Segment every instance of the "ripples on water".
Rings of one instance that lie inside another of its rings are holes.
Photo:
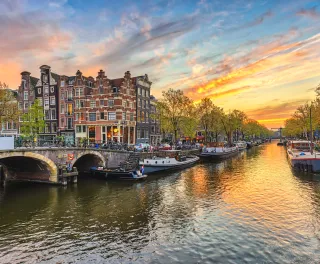
[[[113,183],[95,180],[80,180],[77,185],[65,188],[30,184],[10,185],[0,191],[0,263],[168,263],[320,263],[319,245],[320,177],[312,174],[301,174],[293,173],[287,161],[284,148],[269,144],[251,150],[225,162],[217,163],[202,163],[180,172],[150,177],[145,183]]]

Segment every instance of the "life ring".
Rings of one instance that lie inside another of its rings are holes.
[[[68,160],[70,160],[70,161],[74,159],[74,154],[68,154]]]

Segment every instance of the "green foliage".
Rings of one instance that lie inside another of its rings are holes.
[[[26,136],[30,137],[35,138],[38,136],[39,132],[43,131],[45,126],[44,116],[44,112],[43,107],[39,105],[39,100],[35,100],[34,104],[29,107],[28,112],[23,114],[21,118],[22,123],[21,124],[21,133]]]
[[[188,109],[189,111],[192,104],[192,100],[185,96],[181,90],[176,90],[170,89],[167,91],[163,91],[163,98],[157,102],[157,111],[159,111],[159,117],[161,125],[161,131],[169,132],[174,133],[174,140],[177,140],[177,135],[178,129],[182,127],[184,118],[188,116]]]
[[[15,96],[14,92],[8,89],[8,86],[4,83],[0,83],[0,123],[10,121],[17,121],[19,116],[18,105]]]

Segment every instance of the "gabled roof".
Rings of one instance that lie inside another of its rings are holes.
[[[58,82],[60,78],[60,75],[59,75],[55,73],[51,72],[51,76],[53,77],[56,82]]]
[[[36,86],[36,85],[39,79],[35,77],[30,76],[30,83],[32,87],[31,88],[37,87]]]

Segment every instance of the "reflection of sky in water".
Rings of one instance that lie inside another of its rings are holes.
[[[127,263],[137,262],[156,263],[170,263],[175,261],[186,263],[206,262],[215,263],[237,263],[241,262],[256,263],[319,263],[318,243],[319,231],[319,201],[320,193],[319,176],[293,173],[287,161],[284,148],[271,144],[252,149],[222,163],[205,162],[182,171],[150,176],[147,181],[139,183],[108,182],[82,179],[77,185],[66,188],[58,188],[49,186],[27,185],[9,186],[1,191],[0,210],[0,263],[48,261],[55,263],[60,261]]]

